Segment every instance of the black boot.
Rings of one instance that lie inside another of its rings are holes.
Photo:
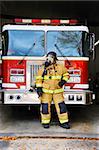
[[[66,129],[70,129],[70,125],[69,122],[64,122],[66,123],[60,124],[61,127]]]
[[[49,128],[51,126],[48,124],[43,124],[41,125],[45,128]]]

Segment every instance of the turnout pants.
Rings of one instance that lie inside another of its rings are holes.
[[[42,97],[41,98],[41,123],[44,124],[50,123],[51,115],[51,103],[53,99],[55,106],[59,120],[61,124],[67,122],[68,122],[68,114],[66,106],[64,102],[64,100],[63,93],[51,94],[43,93]]]

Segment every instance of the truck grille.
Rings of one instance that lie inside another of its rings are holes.
[[[35,84],[35,76],[37,75],[38,69],[42,66],[40,65],[30,65],[30,86],[34,86]]]

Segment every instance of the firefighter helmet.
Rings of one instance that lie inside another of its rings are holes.
[[[54,56],[54,60],[59,60],[57,58],[57,54],[55,52],[51,51],[47,54],[47,58],[49,54],[50,55]]]

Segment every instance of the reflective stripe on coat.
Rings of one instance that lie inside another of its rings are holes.
[[[57,84],[62,80],[68,81],[69,77],[69,73],[67,71],[66,66],[65,68],[63,64],[59,64],[57,63],[53,65],[50,65],[50,66],[46,68],[46,73],[47,71],[46,75],[43,76],[45,77],[42,76],[44,71],[44,66],[42,66],[42,68],[38,70],[38,73],[36,77],[36,87],[41,87],[43,88],[43,92],[46,93],[59,93],[64,91],[62,90],[64,89],[60,88],[61,87]]]

